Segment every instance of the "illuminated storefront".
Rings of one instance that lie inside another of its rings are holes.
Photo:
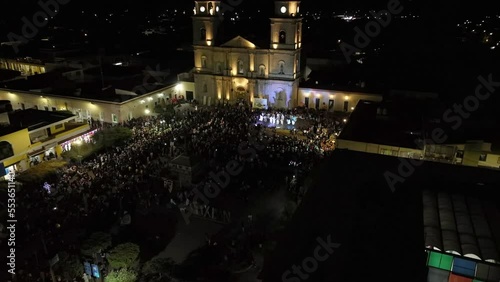
[[[99,129],[95,129],[84,134],[66,141],[65,141],[59,144],[62,148],[62,152],[70,151],[72,147],[72,145],[77,144],[81,144],[88,143],[92,142],[92,138],[94,135],[98,130]]]

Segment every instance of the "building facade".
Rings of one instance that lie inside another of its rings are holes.
[[[45,160],[59,157],[64,150],[64,145],[85,134],[91,132],[89,124],[85,122],[76,122],[74,115],[59,113],[55,114],[37,110],[29,109],[31,110],[19,111],[12,113],[1,113],[3,124],[0,134],[0,176],[7,174],[11,171],[16,172],[23,171]],[[35,117],[36,123],[23,121],[27,117]],[[17,120],[17,124],[9,124],[9,119]],[[27,124],[23,127],[19,127],[18,124]],[[21,120],[15,118],[17,115]]]
[[[195,1],[193,20],[193,35],[194,57],[195,66],[193,71],[195,99],[206,105],[212,105],[223,100],[233,103],[241,102],[252,103],[254,98],[267,99],[269,106],[277,108],[291,108],[298,105],[298,90],[301,73],[301,49],[302,19],[299,15],[300,1],[275,1],[275,12],[270,24],[271,32],[270,44],[269,48],[262,48],[240,36],[236,37],[225,43],[215,47],[215,41],[222,18],[221,1]]]
[[[0,68],[10,70],[17,71],[21,72],[21,75],[26,76],[46,73],[46,68],[45,64],[38,60],[34,60],[30,58],[20,59],[15,60],[13,59],[8,59],[0,58]]]
[[[24,91],[8,89],[0,89],[0,100],[10,100],[14,110],[21,110],[33,108],[41,110],[52,111],[59,111],[64,110],[71,111],[76,117],[77,121],[93,120],[113,124],[118,124],[136,118],[154,114],[155,107],[164,103],[169,99],[176,97],[182,96],[186,97],[187,93],[192,93],[193,87],[192,83],[186,82],[181,82],[141,95],[127,97],[123,98],[121,102],[91,99],[84,97],[55,95],[31,91]]]
[[[383,99],[383,95],[377,94],[366,93],[346,91],[342,91],[313,88],[306,88],[300,87],[298,93],[298,106],[307,108],[324,109],[333,112],[351,112],[355,109],[358,102],[362,100],[376,102],[381,102]]]

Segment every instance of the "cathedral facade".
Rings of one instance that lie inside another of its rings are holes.
[[[257,100],[266,102],[268,106],[276,108],[292,108],[299,104],[298,90],[301,73],[301,47],[302,19],[299,15],[300,1],[276,1],[274,15],[270,20],[271,37],[269,46],[264,49],[239,35],[223,44],[217,44],[216,39],[218,30],[222,22],[222,16],[221,1],[195,1],[193,20],[193,41],[195,66],[193,71],[195,99],[204,104],[212,105],[224,101],[231,103],[245,102],[252,104]]]

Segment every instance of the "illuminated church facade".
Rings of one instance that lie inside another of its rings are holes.
[[[299,83],[301,76],[301,49],[302,19],[300,15],[300,1],[276,1],[274,15],[270,20],[271,35],[270,44],[266,49],[261,48],[243,37],[238,36],[222,44],[217,44],[216,39],[223,15],[221,7],[221,1],[195,1],[193,20],[194,67],[193,71],[195,99],[204,104],[213,105],[221,101],[232,103],[246,102],[251,104],[256,99],[265,99],[269,107],[278,108],[292,108],[299,105],[298,97]]]

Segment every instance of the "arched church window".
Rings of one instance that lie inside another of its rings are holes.
[[[212,3],[209,3],[208,6],[208,8],[210,15],[213,15],[214,9]]]
[[[285,72],[284,73],[285,62],[283,61],[279,61],[279,74],[284,74]]]
[[[260,65],[259,68],[259,75],[261,76],[265,76],[265,67],[264,65]]]
[[[205,41],[206,39],[206,30],[205,28],[201,28],[200,31],[200,39],[201,41]]]
[[[283,30],[282,29],[279,33],[279,43],[281,44],[285,44],[286,42],[286,32]]]
[[[244,66],[243,61],[239,60],[238,63],[238,74],[244,74]]]
[[[206,68],[207,66],[207,60],[206,56],[202,56],[201,59],[202,68]]]

